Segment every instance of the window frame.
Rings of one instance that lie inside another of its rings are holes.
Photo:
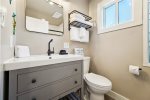
[[[132,0],[132,12],[131,10],[132,14],[132,20],[128,22],[119,24],[119,18],[118,14],[119,4],[119,0],[105,0],[101,1],[99,4],[98,2],[97,9],[97,24],[98,28],[97,28],[98,30],[98,34],[105,33],[118,30],[126,28],[135,26],[143,24],[142,23],[142,0]],[[116,5],[116,14],[117,12],[116,16],[117,20],[116,25],[113,26],[108,28],[105,28],[104,25],[103,20],[104,22],[103,18],[104,20],[104,15],[103,17],[104,13],[103,8],[111,4],[112,4],[115,3]],[[137,12],[136,9],[139,9]]]
[[[149,16],[148,10],[149,12],[149,8],[148,3],[150,3],[150,1],[148,0],[143,0],[143,66],[148,67],[150,67],[150,65],[149,58],[150,60],[149,55],[149,51],[148,47],[149,43],[148,44],[149,32],[148,34],[149,30],[149,20],[148,22],[149,18],[148,16]]]

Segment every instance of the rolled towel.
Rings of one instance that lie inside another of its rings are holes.
[[[85,20],[85,17],[80,14],[74,13],[70,15],[70,18],[77,18],[78,20],[78,18],[82,20]]]

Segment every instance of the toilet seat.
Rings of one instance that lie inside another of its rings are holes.
[[[113,86],[112,85],[111,81],[103,76],[98,75],[93,73],[89,73],[84,76],[85,80],[89,86],[96,87],[94,88],[105,90],[109,89]]]

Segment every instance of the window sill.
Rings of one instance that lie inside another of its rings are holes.
[[[142,25],[142,21],[137,21],[139,22],[131,21],[133,22],[124,23],[126,24],[121,24],[114,26],[110,28],[102,29],[98,29],[98,33],[96,34],[102,34],[111,32],[120,30],[132,27]]]

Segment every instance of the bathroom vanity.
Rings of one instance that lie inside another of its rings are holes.
[[[83,90],[82,67],[82,57],[80,56],[70,55],[72,56],[54,56],[52,57],[42,56],[37,59],[34,59],[34,57],[25,58],[19,59],[18,57],[18,60],[14,59],[9,61],[4,64],[5,74],[5,100],[57,100],[61,98],[70,93],[78,91],[78,95],[79,94],[82,100]]]

